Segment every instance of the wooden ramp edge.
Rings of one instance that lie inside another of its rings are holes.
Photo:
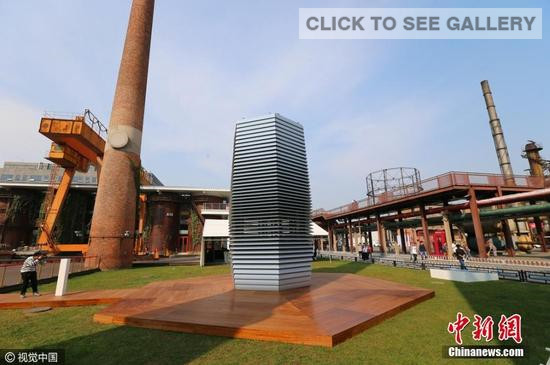
[[[116,303],[128,295],[133,293],[136,289],[115,289],[111,290],[81,291],[68,293],[62,297],[57,297],[52,293],[46,293],[38,297],[32,296],[32,293],[28,293],[26,298],[20,298],[20,293],[0,294],[0,309],[8,309],[29,308],[46,306],[51,307],[63,307],[84,306],[106,304],[112,304]]]

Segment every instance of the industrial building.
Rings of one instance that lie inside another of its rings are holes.
[[[514,175],[502,127],[496,109],[488,81],[483,80],[481,86],[489,118],[489,123],[501,174],[462,172],[453,171],[422,180],[418,169],[404,167],[383,169],[369,174],[366,179],[366,198],[330,210],[318,209],[312,213],[312,219],[328,230],[329,242],[326,250],[355,252],[363,243],[378,247],[381,252],[408,253],[410,245],[423,245],[429,254],[453,256],[452,244],[458,241],[464,243],[482,258],[487,257],[487,251],[493,244],[498,249],[506,249],[508,255],[514,256],[516,248],[529,253],[538,246],[542,252],[547,252],[550,208],[550,179],[549,162],[540,156],[541,146],[531,140],[525,145],[523,157],[528,160],[530,175]],[[372,235],[376,231],[376,242]]]
[[[421,181],[404,189],[397,187],[390,189],[383,194],[376,195],[374,201],[370,197],[330,210],[318,210],[313,212],[313,220],[327,228],[329,233],[330,245],[328,249],[336,251],[357,251],[359,246],[364,243],[379,247],[381,252],[409,252],[408,247],[412,243],[424,243],[429,254],[446,255],[442,248],[449,242],[454,242],[458,239],[466,241],[471,249],[478,252],[482,257],[486,255],[485,246],[486,239],[492,239],[500,249],[506,248],[506,239],[512,239],[520,249],[531,250],[536,243],[544,252],[546,248],[542,243],[548,229],[543,227],[540,217],[550,213],[550,203],[530,204],[514,207],[497,207],[508,203],[529,202],[533,200],[547,199],[548,190],[545,186],[545,177],[525,176],[515,176],[516,185],[507,186],[503,175],[460,172],[450,172]],[[373,231],[377,235],[373,239]]]
[[[141,187],[140,210],[141,214],[138,220],[141,228],[136,233],[136,253],[151,253],[158,252],[160,256],[176,253],[200,253],[202,234],[206,221],[227,220],[230,191],[226,189],[171,187],[159,185],[150,185]],[[40,217],[43,212],[42,205],[49,186],[48,182],[26,181],[28,182],[0,182],[0,241],[5,252],[24,246],[34,246],[38,238]],[[71,186],[53,233],[57,245],[61,247],[69,245],[89,243],[90,226],[97,186],[96,184],[73,184]],[[219,245],[212,250],[223,250]]]
[[[5,183],[11,182],[16,183],[50,183],[51,171],[55,164],[44,162],[35,163],[23,162],[4,162],[3,167],[0,167],[0,182]],[[74,177],[72,183],[75,184],[97,184],[97,173],[94,166],[90,166],[89,170],[85,172],[77,172]],[[57,176],[57,182],[61,181],[62,173]]]

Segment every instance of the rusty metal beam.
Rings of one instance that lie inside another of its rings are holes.
[[[482,207],[512,203],[530,200],[544,199],[546,200],[550,199],[550,188],[546,188],[528,192],[516,193],[517,194],[504,195],[492,198],[477,200],[477,206]],[[425,209],[425,214],[428,215],[441,213],[445,210],[452,211],[461,210],[470,208],[470,203],[465,203],[463,204],[449,205],[445,207],[440,207]],[[422,212],[414,210],[410,212],[380,217],[381,221],[394,220],[401,218],[407,218],[421,216]],[[366,219],[364,223],[370,223],[376,221],[372,219]],[[334,217],[328,220],[335,220],[338,218]],[[500,189],[501,193],[502,194],[503,189]]]
[[[348,219],[348,241],[350,252],[353,252],[354,250],[353,243],[353,230],[352,223],[351,219]]]
[[[330,223],[328,223],[328,236],[329,250],[332,250],[334,242],[333,235],[333,231],[332,224]]]
[[[380,247],[382,251],[382,252],[387,253],[385,235],[385,231],[379,216],[377,216],[377,220],[376,224],[377,226],[377,230]]]
[[[423,204],[421,204],[420,207],[421,214],[422,232],[423,230],[424,244],[429,255],[433,252],[432,248],[432,244],[430,239],[428,222],[427,220],[425,208]]]
[[[487,257],[485,246],[485,242],[483,230],[481,223],[479,212],[478,203],[476,199],[476,194],[474,189],[470,188],[469,192],[470,198],[470,209],[475,233],[479,256],[483,258]]]

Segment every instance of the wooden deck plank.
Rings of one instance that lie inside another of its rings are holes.
[[[434,297],[434,292],[388,281],[350,274],[314,273],[311,287],[280,292],[234,290],[230,274],[186,279],[167,282],[151,283],[93,316],[96,322],[123,324],[132,326],[231,337],[325,346],[333,346],[398,313],[422,301]]]

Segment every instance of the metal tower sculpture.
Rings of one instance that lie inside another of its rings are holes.
[[[278,114],[245,120],[237,123],[235,132],[231,186],[230,241],[233,280],[236,289],[263,290],[275,291],[309,286],[311,277],[312,243],[310,223],[311,200],[303,126]]]

